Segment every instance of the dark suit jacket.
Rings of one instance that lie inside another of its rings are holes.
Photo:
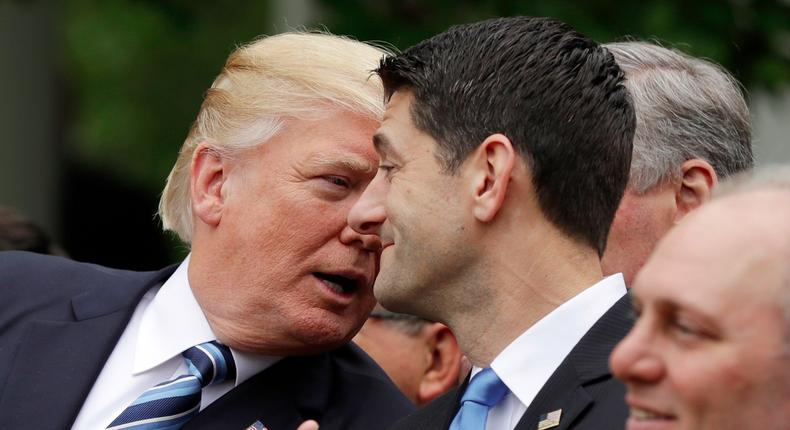
[[[0,256],[0,427],[5,430],[20,429],[65,429],[70,427],[139,301],[148,289],[165,281],[176,268],[172,267],[156,272],[133,272],[116,270],[55,257],[19,252],[2,252]],[[385,427],[414,409],[372,360],[354,345],[350,344],[331,352],[309,357],[289,357],[254,376],[207,407],[184,428],[189,429],[242,429],[259,420],[272,430],[293,430],[306,419],[318,419],[322,429],[365,430]]]
[[[515,430],[537,430],[541,415],[557,410],[562,409],[560,425],[551,430],[575,429],[580,430],[615,430],[624,428],[628,410],[624,400],[626,387],[613,377],[608,366],[608,358],[613,348],[627,333],[633,324],[630,303],[630,296],[626,295],[608,310],[584,336],[564,360],[539,392],[516,426]],[[391,430],[446,430],[460,407],[460,399],[468,383],[468,379],[462,386],[442,396],[424,408],[395,424]]]

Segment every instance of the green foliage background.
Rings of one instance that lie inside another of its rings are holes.
[[[270,2],[211,1],[71,0],[63,4],[60,33],[68,93],[68,153],[80,162],[110,170],[130,184],[157,194],[201,101],[201,97],[233,47],[258,35],[288,28],[282,17],[274,16]],[[724,65],[749,88],[774,89],[790,84],[790,7],[787,0],[695,0],[587,1],[557,0],[507,1],[436,0],[432,1],[312,0],[310,29],[322,26],[335,33],[351,35],[361,40],[385,41],[401,50],[454,24],[515,14],[552,16],[564,20],[600,42],[619,40],[627,36],[639,39],[653,39],[696,55],[710,58]]]

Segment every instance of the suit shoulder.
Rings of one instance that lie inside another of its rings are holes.
[[[20,251],[5,251],[0,253],[0,296],[7,304],[16,300],[28,301],[35,298],[54,300],[73,296],[87,290],[98,287],[107,288],[125,283],[118,280],[146,279],[153,272],[137,272],[107,268],[99,265],[74,261],[66,258]]]

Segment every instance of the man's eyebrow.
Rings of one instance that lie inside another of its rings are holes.
[[[307,162],[317,167],[333,167],[358,172],[371,173],[375,171],[377,167],[369,161],[363,158],[350,153],[341,153],[330,152],[326,153],[318,153],[308,159]]]
[[[384,152],[388,153],[392,153],[392,144],[384,134],[380,133],[376,133],[373,137],[373,144],[376,151],[380,154]]]

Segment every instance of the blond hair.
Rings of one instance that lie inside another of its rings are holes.
[[[233,51],[224,67],[207,92],[197,116],[181,148],[176,162],[169,175],[159,203],[159,213],[165,230],[174,231],[186,243],[191,242],[192,216],[190,193],[190,169],[194,151],[200,142],[207,142],[219,152],[229,155],[262,144],[276,135],[287,118],[316,119],[333,107],[380,120],[383,113],[383,90],[379,78],[371,74],[386,51],[379,48],[347,38],[324,33],[291,32],[258,39]]]

